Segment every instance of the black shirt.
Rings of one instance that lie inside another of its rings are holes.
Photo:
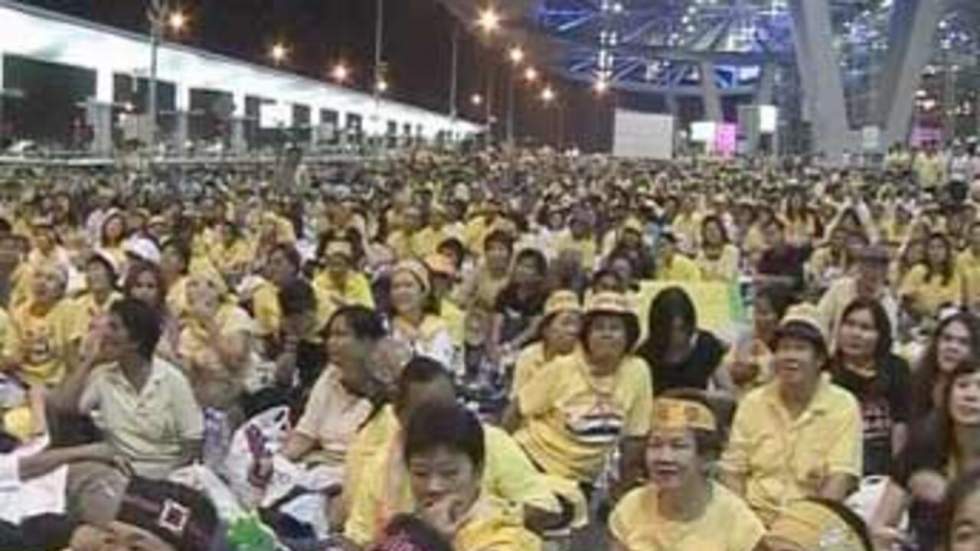
[[[500,334],[500,343],[507,343],[529,328],[532,317],[542,315],[547,298],[547,293],[536,291],[527,296],[522,297],[515,285],[509,283],[497,296],[494,310],[497,314],[502,314],[504,319]]]
[[[911,392],[910,371],[907,361],[890,353],[887,358],[876,368],[873,376],[866,377],[842,366],[836,366],[833,372],[833,382],[850,391],[858,401],[861,409],[863,424],[864,475],[882,475],[891,472],[892,458],[895,452],[892,448],[892,434],[895,423],[909,423],[911,404]]]
[[[804,266],[812,250],[809,246],[799,247],[786,245],[777,249],[771,248],[765,250],[758,261],[757,272],[763,275],[782,276],[794,278],[794,289],[802,289],[804,282]]]
[[[650,367],[653,383],[654,395],[658,395],[670,389],[681,388],[706,389],[709,380],[720,364],[726,351],[726,346],[714,335],[710,332],[698,329],[694,339],[694,344],[690,353],[682,362],[670,364],[659,358],[653,358],[650,350],[644,349],[640,351],[640,355],[645,359]]]
[[[910,478],[919,471],[927,470],[946,476],[949,459],[949,443],[942,442],[937,436],[939,423],[935,414],[931,414],[910,430],[910,441],[905,450],[896,457],[889,477],[910,496],[909,518],[910,530],[919,549],[935,549],[941,540],[941,531],[942,505],[923,501],[915,498],[909,487]]]

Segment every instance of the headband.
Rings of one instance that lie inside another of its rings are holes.
[[[661,398],[654,401],[653,420],[653,426],[657,428],[672,429],[698,429],[713,432],[717,430],[717,423],[714,415],[708,407],[696,401],[691,400],[668,398]]]

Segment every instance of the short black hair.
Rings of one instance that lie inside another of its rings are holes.
[[[296,271],[299,271],[302,265],[302,258],[300,254],[292,244],[286,243],[277,243],[270,252],[270,256],[278,252],[283,254],[287,261],[293,266]]]
[[[140,355],[146,359],[152,359],[162,331],[160,317],[154,308],[137,299],[127,297],[114,302],[109,309],[112,315],[118,316],[130,337],[137,342]]]
[[[485,251],[489,250],[491,244],[496,243],[503,245],[507,250],[509,255],[513,253],[514,243],[514,238],[509,233],[499,229],[497,229],[489,233],[485,238],[483,243]]]
[[[283,314],[285,316],[300,314],[310,311],[316,311],[317,307],[317,299],[312,287],[302,278],[296,277],[280,289],[278,295],[278,301]]]
[[[485,444],[483,427],[474,414],[459,404],[424,404],[411,415],[406,428],[403,449],[403,457],[406,464],[413,456],[441,447],[465,454],[471,461],[476,471],[481,471],[485,463]]]
[[[436,360],[425,356],[416,356],[409,361],[402,371],[398,379],[395,392],[394,406],[398,409],[404,407],[410,387],[415,384],[426,384],[441,379],[446,380],[450,385],[454,384],[453,378],[444,366]]]
[[[345,319],[356,339],[365,339],[373,341],[377,341],[385,337],[387,333],[383,320],[376,311],[361,305],[349,305],[338,308],[332,315],[324,328],[324,333],[328,335],[331,328],[337,319]]]
[[[111,287],[115,288],[118,278],[115,266],[104,256],[101,254],[96,253],[89,256],[85,264],[86,268],[93,264],[99,264],[108,272]]]
[[[515,265],[529,259],[534,263],[535,271],[540,275],[547,273],[548,265],[547,259],[541,251],[531,248],[526,248],[519,251],[514,262]]]

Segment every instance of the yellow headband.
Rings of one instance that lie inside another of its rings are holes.
[[[327,246],[325,250],[325,256],[332,256],[336,255],[343,256],[349,259],[353,257],[353,251],[349,242],[341,241],[332,241]]]
[[[783,511],[772,525],[767,536],[795,544],[809,551],[867,551],[859,535],[842,519],[833,510],[813,501],[802,500],[793,503]]]
[[[670,398],[661,398],[654,401],[653,424],[654,428],[675,429],[699,429],[713,432],[717,430],[717,423],[714,415],[709,408],[696,401]]]

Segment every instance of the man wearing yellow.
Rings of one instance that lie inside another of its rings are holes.
[[[37,384],[50,386],[57,385],[65,375],[67,368],[66,362],[77,348],[87,328],[80,325],[77,305],[63,298],[68,276],[66,270],[61,265],[45,264],[34,269],[31,291],[31,300],[13,310],[10,317],[10,327],[4,353],[4,368],[31,384]]]
[[[325,243],[322,256],[325,266],[313,279],[314,287],[319,291],[320,295],[331,302],[331,311],[341,306],[357,304],[370,308],[374,308],[374,301],[370,281],[363,273],[354,269],[354,245],[348,240],[335,237]]]
[[[615,507],[608,523],[613,537],[612,551],[754,551],[765,531],[764,526],[742,499],[711,479],[710,473],[721,452],[723,441],[715,416],[707,401],[695,392],[660,398],[655,401],[650,437],[647,441],[646,463],[649,482],[625,495]]]
[[[790,309],[780,324],[773,361],[774,380],[752,391],[743,398],[736,413],[729,443],[721,462],[722,479],[728,487],[744,498],[764,522],[771,523],[790,501],[808,497],[821,497],[841,501],[854,489],[862,471],[862,422],[858,404],[849,392],[831,383],[821,369],[827,358],[827,338],[814,307],[802,305]]]
[[[521,514],[506,503],[486,493],[482,486],[489,451],[483,427],[472,413],[455,404],[433,404],[425,406],[414,413],[408,423],[400,452],[408,470],[409,485],[416,514],[450,541],[455,551],[536,551],[541,549],[541,540],[523,526]]]
[[[418,411],[428,405],[455,405],[455,394],[452,381],[442,367],[428,358],[417,357],[407,365],[399,380],[394,410],[398,423],[385,423],[391,432],[381,442],[371,463],[363,469],[355,487],[345,528],[345,536],[359,545],[365,545],[380,536],[385,524],[398,514],[408,512],[424,505],[412,491],[412,483],[416,475],[407,457],[403,455],[403,447],[411,436],[408,428]],[[487,497],[508,501],[523,508],[523,517],[518,517],[518,523],[535,524],[535,515],[550,520],[550,514],[560,515],[561,508],[553,490],[557,488],[577,501],[574,487],[551,481],[534,469],[515,442],[503,430],[486,425],[481,430],[482,446],[485,450],[476,482]]]
[[[677,240],[673,233],[665,232],[659,236],[657,247],[658,251],[657,258],[656,275],[655,279],[663,281],[673,281],[694,282],[702,280],[700,270],[695,262],[677,251]]]

